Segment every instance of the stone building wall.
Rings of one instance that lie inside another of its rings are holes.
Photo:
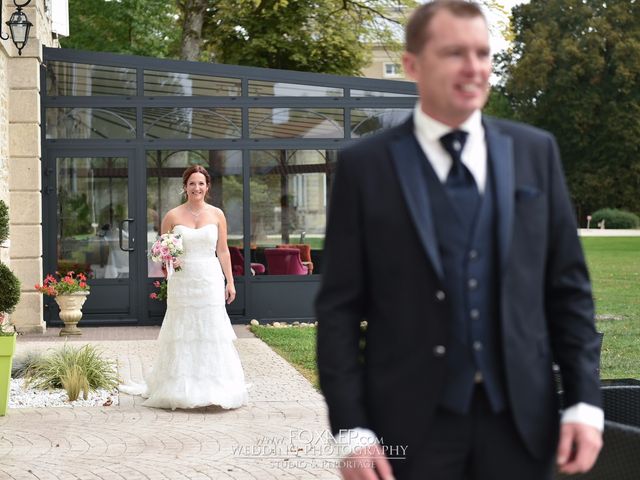
[[[8,178],[0,177],[0,198],[8,196],[10,212],[10,230],[9,265],[22,283],[21,300],[11,318],[19,330],[25,332],[43,332],[45,328],[42,312],[42,297],[33,286],[42,279],[42,234],[41,195],[40,70],[43,46],[57,46],[57,40],[52,39],[50,13],[45,10],[45,0],[34,0],[24,11],[33,25],[27,44],[20,57],[11,40],[0,42],[0,62],[5,62],[6,67],[0,70],[6,74],[0,73],[0,131],[8,142],[0,142],[0,162],[8,163]],[[3,21],[16,9],[11,0],[0,0],[4,5]]]

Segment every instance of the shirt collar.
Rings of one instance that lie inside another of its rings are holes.
[[[433,142],[438,142],[441,137],[455,128],[453,128],[434,119],[422,111],[419,101],[414,109],[414,124],[415,132],[426,140]],[[456,129],[465,131],[471,135],[482,134],[483,132],[481,110],[476,110]]]

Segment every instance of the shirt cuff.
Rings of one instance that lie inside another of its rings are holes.
[[[561,423],[578,423],[594,427],[601,432],[604,430],[604,414],[603,409],[591,405],[586,403],[580,402],[566,409],[563,414],[561,419]]]
[[[359,427],[354,429],[340,430],[335,440],[338,445],[341,457],[346,457],[353,454],[357,449],[380,443],[374,432],[368,429]]]

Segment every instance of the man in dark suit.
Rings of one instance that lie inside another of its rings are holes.
[[[323,281],[317,300],[319,376],[333,431],[350,452],[341,469],[345,479],[541,480],[550,479],[554,461],[564,473],[590,470],[600,449],[603,418],[597,373],[599,352],[590,284],[555,141],[551,134],[522,124],[484,117],[480,112],[487,99],[491,62],[486,20],[476,3],[455,0],[437,0],[417,8],[407,26],[404,71],[417,82],[420,101],[409,121],[341,152],[333,186],[326,237]],[[561,420],[552,370],[553,359],[561,366],[566,409]],[[368,322],[363,341],[360,321]]]

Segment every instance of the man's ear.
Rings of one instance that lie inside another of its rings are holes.
[[[417,76],[416,59],[416,55],[405,50],[402,55],[402,63],[404,72],[406,76],[412,80],[416,80]]]

